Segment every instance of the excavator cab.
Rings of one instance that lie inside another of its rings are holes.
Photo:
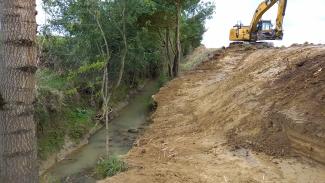
[[[260,31],[268,31],[272,30],[273,26],[272,22],[269,20],[261,20],[257,25],[257,30]]]
[[[274,25],[272,24],[271,20],[262,20],[258,22],[257,27],[256,33],[257,39],[258,40],[274,40],[276,39],[275,30],[273,28]]]
[[[235,41],[242,41],[247,40],[251,41],[264,40],[274,40],[275,38],[275,30],[273,29],[273,25],[271,21],[269,20],[262,20],[257,23],[256,30],[255,32],[250,32],[250,27],[248,26],[243,26],[243,24],[241,23],[236,24],[232,29],[230,33],[230,40]]]

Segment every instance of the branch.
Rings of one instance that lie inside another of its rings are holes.
[[[97,15],[92,14],[92,13],[88,8],[89,13],[93,15],[96,21],[96,23],[99,29],[100,29],[101,35],[104,41],[106,49],[107,59],[107,64],[110,58],[110,53],[107,39],[102,27],[102,25],[100,23]]]

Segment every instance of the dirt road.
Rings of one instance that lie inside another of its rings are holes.
[[[268,183],[272,182],[299,183],[325,183],[325,46],[304,45],[285,48],[254,49],[243,47],[239,47],[216,51],[213,59],[202,64],[195,69],[168,83],[154,98],[158,105],[156,112],[152,115],[152,123],[125,159],[130,165],[130,170],[102,182],[123,183],[217,183],[221,182],[230,183],[245,183],[255,182]]]

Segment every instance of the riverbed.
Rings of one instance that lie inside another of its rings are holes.
[[[125,155],[132,147],[138,135],[146,125],[146,120],[150,111],[148,107],[151,100],[151,96],[158,90],[158,84],[153,81],[149,81],[141,91],[130,99],[128,107],[127,106],[119,112],[119,116],[111,121],[109,125],[110,143],[110,155],[120,156]],[[53,167],[47,174],[49,181],[54,182],[59,181],[60,182],[85,183],[92,183],[97,181],[91,173],[99,158],[105,155],[106,130],[102,129],[89,139],[89,143],[78,151]]]

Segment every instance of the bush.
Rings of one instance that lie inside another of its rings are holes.
[[[163,87],[169,80],[168,76],[165,75],[167,74],[162,74],[164,73],[160,74],[158,81],[159,87]]]
[[[69,108],[65,109],[65,111],[63,114],[66,120],[67,124],[67,133],[73,140],[77,141],[81,139],[93,126],[94,124],[92,121],[92,116],[94,116],[95,112],[93,109],[89,108],[79,108],[79,107],[75,105],[71,105]]]
[[[101,160],[97,163],[96,168],[96,174],[101,178],[110,177],[122,172],[126,171],[128,168],[127,164],[124,162],[120,160],[115,156],[113,156],[107,159]]]
[[[153,100],[154,99],[150,97],[150,99],[149,97],[146,101],[146,105],[148,112],[152,112],[156,110],[157,106],[157,103]]]
[[[42,183],[61,183],[60,178],[50,175],[44,175],[40,177],[39,182]]]
[[[59,74],[49,69],[44,68],[37,71],[36,75],[37,79],[37,85],[39,89],[45,90],[51,90],[49,91],[57,90],[61,91],[67,87],[67,81],[66,76],[62,75]]]
[[[38,157],[42,160],[46,160],[49,155],[56,152],[63,146],[64,142],[64,130],[61,129],[51,130],[51,128],[47,127],[50,130],[46,130],[46,135],[43,135],[38,138]]]

